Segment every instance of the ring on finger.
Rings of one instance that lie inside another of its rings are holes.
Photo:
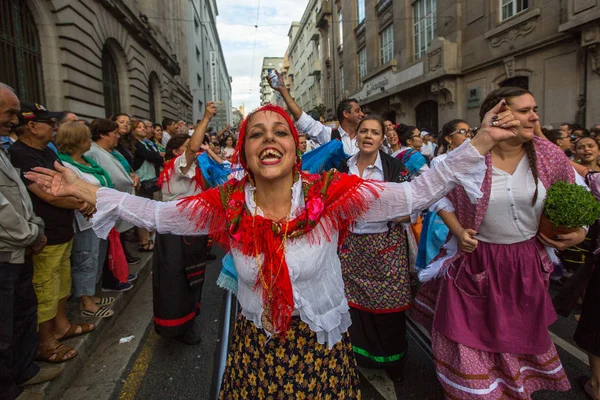
[[[492,126],[498,126],[499,122],[497,121],[493,121],[489,124]]]

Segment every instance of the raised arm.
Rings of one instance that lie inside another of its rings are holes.
[[[216,113],[216,108],[214,102],[208,102],[205,111],[203,118],[196,128],[191,138],[188,146],[185,153],[186,161],[186,166],[190,167],[192,165],[197,153],[200,151],[208,126],[213,117]]]
[[[290,112],[296,121],[296,126],[300,131],[309,135],[309,136],[320,144],[324,144],[331,140],[331,128],[325,126],[312,118],[301,110],[299,106],[291,96],[283,81],[283,77],[275,70],[280,84],[274,87],[271,77],[267,76],[268,83],[273,89],[281,94]]]
[[[497,143],[516,136],[519,123],[510,112],[498,120],[497,116],[503,106],[502,101],[487,113],[482,124],[482,129],[475,138],[462,144],[459,148],[450,153],[446,159],[434,168],[426,171],[411,182],[397,183],[386,183],[384,190],[362,218],[367,221],[384,221],[408,215],[426,208],[443,197],[458,184],[462,185],[472,201],[475,202],[482,194],[480,190],[485,173],[486,167],[483,155],[487,154]],[[493,120],[499,121],[498,127],[492,127],[489,123]]]

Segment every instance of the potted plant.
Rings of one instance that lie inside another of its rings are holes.
[[[545,206],[540,222],[538,231],[551,239],[555,236],[572,232],[581,227],[593,224],[600,216],[600,203],[589,190],[577,184],[572,184],[565,182],[558,182],[550,186],[547,192]]]

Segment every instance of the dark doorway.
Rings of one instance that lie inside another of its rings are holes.
[[[430,100],[421,103],[415,108],[416,114],[416,125],[419,130],[425,130],[435,135],[439,132],[438,127],[438,106],[437,102]]]

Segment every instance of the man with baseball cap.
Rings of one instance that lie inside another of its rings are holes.
[[[41,369],[33,363],[37,352],[37,302],[32,282],[33,274],[32,254],[40,253],[46,244],[43,220],[36,216],[27,190],[23,184],[18,172],[11,164],[8,152],[0,146],[0,339],[0,399],[27,398],[27,394],[21,394],[21,385],[39,383],[53,379],[60,374],[60,369],[54,367]],[[20,103],[12,88],[0,82],[0,137],[7,137],[18,122],[20,111]]]
[[[62,362],[74,358],[78,353],[74,349],[58,341],[87,333],[96,328],[91,324],[70,324],[66,312],[66,303],[71,287],[70,259],[74,232],[73,227],[74,209],[79,209],[85,214],[91,212],[93,208],[73,198],[58,198],[48,194],[39,188],[37,184],[25,178],[23,174],[36,167],[44,167],[52,170],[59,157],[48,146],[56,130],[57,119],[61,116],[62,112],[49,112],[42,104],[22,102],[17,125],[15,129],[19,139],[9,149],[12,164],[21,171],[21,178],[29,192],[35,213],[44,220],[47,245],[39,254],[33,256],[33,281],[38,303],[38,324],[39,358],[51,362]]]
[[[423,145],[420,150],[421,154],[428,160],[432,158],[436,147],[435,140],[432,134],[426,130],[422,130],[420,134],[423,140]]]

